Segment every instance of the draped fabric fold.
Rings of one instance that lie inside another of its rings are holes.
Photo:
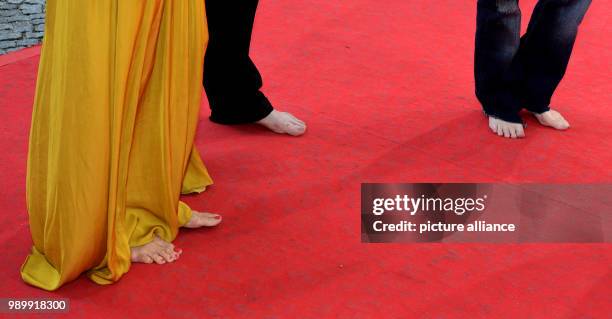
[[[178,228],[190,219],[191,209],[179,200],[181,193],[201,192],[212,182],[193,143],[201,100],[202,66],[208,37],[204,4],[201,0],[120,0],[88,1],[48,0],[45,36],[41,56],[30,139],[27,181],[27,203],[34,246],[21,269],[22,277],[27,283],[48,290],[54,290],[87,271],[91,279],[100,284],[114,283],[130,269],[130,247],[146,244],[156,235],[169,242],[177,236]]]

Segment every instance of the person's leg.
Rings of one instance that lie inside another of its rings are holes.
[[[267,97],[261,92],[262,82],[262,77],[249,55],[251,37],[258,0],[247,0],[236,3],[230,2],[207,0],[206,5],[210,38],[205,60],[203,83],[206,91],[211,111],[211,121],[221,124],[235,124],[258,123],[277,133],[286,133],[292,135],[302,135],[306,129],[305,124],[289,113],[275,111]]]
[[[131,134],[132,139],[126,161],[126,184],[125,216],[121,236],[128,239],[131,261],[136,262],[165,264],[177,260],[180,254],[171,243],[176,238],[180,227],[198,228],[204,226],[215,226],[221,222],[221,215],[193,211],[188,205],[180,201],[180,193],[200,193],[213,183],[194,145],[201,101],[202,68],[208,35],[204,22],[204,4],[201,0],[173,1],[166,6],[159,7],[157,27],[150,30],[156,40],[149,45],[143,60],[143,72],[133,72],[147,75],[147,81],[137,90],[138,96]],[[172,23],[178,20],[187,22],[183,24]],[[142,62],[135,60],[133,64],[138,65]],[[144,83],[138,80],[127,83]],[[137,37],[137,44],[144,40]],[[184,56],[193,57],[187,60]]]
[[[534,113],[536,117],[542,124],[559,129],[565,129],[570,126],[560,114],[549,107],[552,95],[565,74],[577,35],[579,25],[583,19],[592,0],[540,0],[535,8],[526,33],[521,39],[521,43],[517,58],[522,74],[521,88],[522,102],[525,108]]]
[[[110,53],[113,39],[111,31],[115,21],[108,14],[114,7],[111,1],[96,3],[86,1],[48,0],[46,4],[45,38],[43,43],[33,111],[27,164],[26,197],[33,246],[21,269],[21,276],[28,284],[47,290],[56,290],[62,285],[76,278],[83,272],[96,266],[105,255],[107,247],[108,201],[109,197],[108,150],[110,146],[110,124],[109,119],[110,87],[100,83],[112,83],[109,68],[114,57]],[[98,41],[88,41],[94,37]]]
[[[211,121],[222,124],[236,124],[251,123],[261,120],[270,114],[273,108],[270,102],[260,90],[262,86],[262,80],[261,76],[249,55],[250,44],[253,25],[258,2],[257,0],[247,0],[236,2],[206,0],[206,7],[210,37],[209,44],[205,58],[204,75],[204,83],[211,110]]]
[[[518,4],[518,0],[479,0],[477,4],[477,26],[475,44],[475,73],[476,95],[483,107],[484,112],[489,116],[489,127],[498,135],[508,137],[521,137],[523,133],[522,120],[519,115],[521,107],[519,98],[516,93],[516,80],[512,71],[513,61],[520,44],[520,32],[521,14]]]

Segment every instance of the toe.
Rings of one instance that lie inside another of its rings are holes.
[[[297,120],[297,118],[292,114],[288,112],[284,112],[285,115],[292,120]]]
[[[215,215],[217,216],[204,216],[203,219],[203,225],[208,227],[212,227],[217,225],[222,222],[222,217],[219,215]]]
[[[165,264],[165,260],[159,253],[157,254],[152,255],[153,260],[158,264]]]
[[[511,127],[509,131],[510,135],[511,138],[516,139],[517,137],[517,129],[515,127]]]
[[[172,262],[175,260],[174,253],[174,252],[170,250],[167,250],[160,252],[160,254],[164,259],[167,262]]]
[[[497,127],[495,119],[494,119],[490,117],[489,120],[489,127],[495,134],[497,131]]]
[[[179,259],[179,258],[181,255],[183,251],[180,249],[177,249],[173,250],[173,251],[175,258],[175,260]]]
[[[196,212],[199,214],[204,217],[216,219],[221,219],[222,217],[221,215],[213,213],[203,212]]]
[[[304,125],[305,124],[301,122],[296,119],[294,119],[290,121],[291,124],[298,127],[303,127]]]
[[[297,118],[291,114],[289,114],[294,122],[296,122],[303,126],[305,125],[305,122]]]
[[[559,130],[564,130],[568,128],[569,127],[569,123],[559,114],[558,114],[555,116],[550,120],[551,126]]]
[[[502,127],[503,131],[503,136],[507,138],[511,137],[510,136],[510,128],[506,125]]]
[[[295,136],[303,134],[305,131],[305,125],[296,121],[290,121],[287,125],[286,133]]]
[[[174,261],[175,261],[180,257],[180,253],[176,251],[172,251],[172,256]]]
[[[293,136],[297,136],[301,135],[305,133],[305,128],[300,126],[294,126],[288,130],[287,133]]]
[[[292,120],[298,122],[302,124],[304,124],[304,122],[299,119],[293,115],[294,114],[288,112],[284,112],[285,115]]]
[[[194,223],[193,227],[195,228],[204,226],[208,227],[212,227],[218,225],[222,220],[222,216],[217,214],[209,213],[207,213],[193,212],[192,218],[194,219]]]

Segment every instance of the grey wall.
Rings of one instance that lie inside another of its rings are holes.
[[[0,55],[23,48],[35,45],[41,42],[43,36],[44,26],[44,18],[45,0],[0,0]],[[77,1],[95,1],[93,0],[74,0]]]

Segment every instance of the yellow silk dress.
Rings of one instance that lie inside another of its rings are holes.
[[[155,234],[167,241],[175,240],[180,226],[185,224],[191,216],[191,209],[179,200],[181,193],[201,192],[212,182],[193,144],[201,100],[203,59],[208,37],[203,0],[102,0],[92,1],[47,0],[46,32],[41,55],[30,137],[27,179],[27,204],[34,247],[21,268],[23,281],[46,290],[54,290],[85,272],[95,283],[106,284],[119,280],[130,268],[130,248],[150,242]]]

